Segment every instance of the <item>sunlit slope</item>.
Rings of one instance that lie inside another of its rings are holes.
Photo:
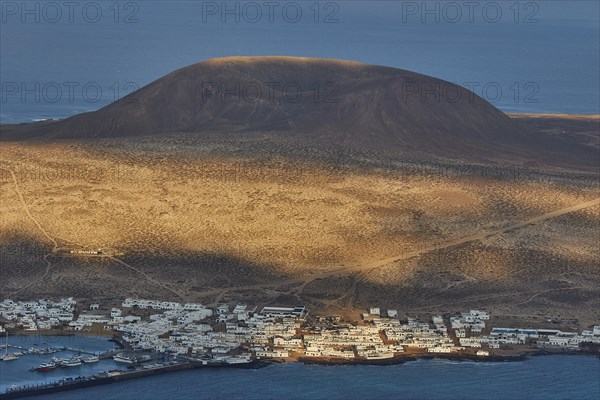
[[[224,156],[198,149],[195,153],[183,144],[169,154],[141,149],[138,141],[122,140],[116,145],[62,143],[37,145],[7,144],[3,146],[2,212],[3,270],[2,296],[16,292],[22,295],[56,295],[72,289],[79,295],[151,295],[211,301],[219,296],[271,300],[282,297],[293,303],[300,301],[333,308],[368,304],[381,295],[381,303],[390,304],[412,292],[411,308],[472,298],[474,304],[485,294],[517,293],[508,299],[497,297],[498,304],[522,302],[543,289],[564,288],[547,295],[564,295],[566,306],[583,309],[593,302],[598,273],[592,266],[599,253],[592,234],[598,226],[598,205],[588,204],[597,197],[593,181],[510,174],[501,177],[457,164],[446,169],[433,165],[369,168],[349,163],[339,167],[326,161]],[[43,258],[54,246],[38,225],[62,246],[111,247],[126,253],[118,258],[129,266],[105,259],[62,259],[51,254],[49,270]],[[9,171],[15,173],[22,196],[34,221],[26,214]],[[571,297],[568,290],[583,290],[588,294]],[[150,141],[162,149],[172,142]],[[568,212],[569,207],[583,205],[579,212]],[[565,209],[565,214],[540,216]],[[427,296],[416,296],[418,290],[427,292]],[[229,145],[212,143],[218,149]],[[385,259],[396,260],[379,265]],[[533,300],[527,306],[538,307]]]

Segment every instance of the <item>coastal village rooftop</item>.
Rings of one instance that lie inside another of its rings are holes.
[[[83,331],[98,329],[113,332],[130,349],[141,349],[156,352],[168,352],[192,359],[227,360],[241,352],[257,359],[300,359],[307,358],[339,360],[384,360],[415,353],[458,354],[487,357],[514,346],[545,348],[579,349],[583,346],[600,346],[600,324],[579,332],[517,327],[491,326],[491,313],[482,310],[430,316],[428,321],[410,317],[400,321],[397,309],[382,311],[377,307],[371,307],[368,313],[362,314],[362,321],[342,321],[339,316],[317,316],[309,319],[309,311],[303,306],[286,307],[265,305],[259,312],[245,304],[230,305],[224,304],[211,308],[199,303],[182,303],[156,300],[127,298],[117,307],[113,305],[105,307],[97,302],[81,308],[72,297],[59,300],[15,301],[7,299],[0,303],[0,326],[3,331],[23,329],[29,331],[56,329]]]

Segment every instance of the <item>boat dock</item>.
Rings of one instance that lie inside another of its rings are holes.
[[[156,375],[171,372],[194,369],[205,368],[221,368],[225,367],[242,368],[258,368],[267,365],[268,361],[254,360],[243,364],[230,364],[219,362],[214,363],[192,362],[176,362],[166,365],[162,365],[158,364],[141,367],[135,370],[131,371],[116,370],[103,372],[90,376],[82,376],[74,378],[66,378],[48,383],[32,385],[18,386],[11,387],[4,393],[0,394],[0,400],[9,400],[39,395],[59,392],[100,385]]]
[[[66,351],[81,354],[97,356],[101,357],[108,353],[93,352],[80,349],[71,348],[63,346],[64,347],[50,347],[41,349],[35,348],[26,348],[22,346],[10,345],[10,344],[6,347],[14,349],[19,350],[16,355],[22,356],[25,355],[48,354],[52,354],[57,352]],[[111,354],[104,358],[108,358],[112,357],[112,352],[107,352]]]

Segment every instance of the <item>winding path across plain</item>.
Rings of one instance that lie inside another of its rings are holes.
[[[300,290],[292,289],[288,293],[295,292],[299,293],[307,284],[314,280],[337,276],[343,273],[360,272],[353,286],[354,290],[357,283],[364,279],[372,272],[377,269],[399,261],[406,260],[430,252],[506,233],[510,231],[593,206],[600,204],[600,197],[589,201],[556,210],[493,230],[483,231],[470,235],[424,246],[416,250],[354,266],[340,268],[306,276],[301,276],[271,283],[260,283],[250,285],[211,289],[196,294],[203,296],[217,294],[221,295],[227,292],[239,290],[248,290],[278,287],[291,284],[300,284]],[[36,218],[31,213],[22,193],[16,176],[12,170],[0,167],[1,169],[9,172],[24,212],[40,231],[53,245],[51,253],[46,254],[43,258],[47,265],[43,275],[25,286],[10,294],[14,294],[28,288],[47,276],[51,267],[51,263],[47,258],[59,247],[56,239],[46,231]],[[115,257],[108,257],[143,276],[146,280],[174,294],[180,298],[185,298],[182,294],[157,281],[139,269],[134,267]]]
[[[341,273],[360,272],[359,276],[355,283],[366,278],[370,273],[377,269],[399,261],[406,260],[429,252],[446,248],[503,234],[513,230],[554,218],[600,204],[600,197],[592,200],[556,210],[493,230],[479,232],[471,235],[453,239],[440,243],[431,244],[410,252],[402,253],[404,254],[389,257],[364,264],[332,270],[321,273],[308,276],[293,278],[273,283],[267,283],[214,289],[199,293],[202,295],[208,295],[237,290],[248,290],[282,286],[290,284],[299,283],[304,287],[308,283],[314,280],[337,276]]]

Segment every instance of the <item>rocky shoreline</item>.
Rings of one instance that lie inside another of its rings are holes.
[[[454,353],[447,354],[431,353],[415,353],[408,355],[403,355],[385,359],[348,359],[332,358],[300,357],[294,361],[309,365],[337,366],[338,365],[376,365],[380,366],[399,365],[416,361],[421,359],[428,360],[438,359],[451,361],[466,362],[513,362],[524,361],[531,357],[538,356],[563,355],[576,355],[595,356],[600,358],[600,353],[589,350],[555,350],[540,349],[532,351],[519,353],[512,355],[502,355],[478,356],[474,354]]]

